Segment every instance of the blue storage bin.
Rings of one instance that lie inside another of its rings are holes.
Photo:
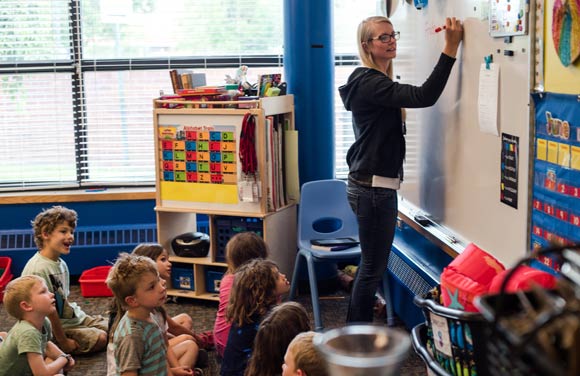
[[[172,286],[175,289],[191,290],[191,291],[195,290],[194,275],[192,266],[177,266],[173,265],[172,268],[171,278]]]
[[[222,277],[225,273],[226,269],[222,268],[212,267],[207,267],[205,270],[206,290],[210,293],[219,293],[219,289]]]

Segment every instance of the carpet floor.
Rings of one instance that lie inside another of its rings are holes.
[[[176,303],[169,303],[165,306],[169,314],[188,313],[194,320],[194,329],[198,332],[212,330],[217,308],[217,302],[179,298]],[[326,328],[334,328],[345,324],[346,311],[348,303],[348,297],[343,294],[340,293],[320,300],[323,322]],[[84,356],[75,356],[76,366],[68,375],[98,376],[106,375],[106,356],[103,352]],[[71,290],[71,301],[77,302],[87,314],[97,314],[106,315],[109,299],[100,297],[86,298],[82,296],[78,285],[72,285]],[[426,366],[411,348],[408,358],[402,366],[399,375],[408,376],[426,375]],[[16,321],[6,313],[4,307],[0,303],[0,331],[8,331]],[[215,351],[209,351],[209,365],[204,371],[205,375],[213,376],[218,375],[220,367],[215,355]],[[310,313],[312,312],[309,294],[298,296],[297,301],[303,304]],[[313,321],[311,316],[312,326]]]

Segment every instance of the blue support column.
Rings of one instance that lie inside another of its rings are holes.
[[[296,127],[299,131],[299,144],[300,184],[314,180],[334,178],[335,165],[334,114],[334,57],[332,39],[332,0],[284,0],[284,68],[289,93],[294,94],[295,104],[295,119]]]

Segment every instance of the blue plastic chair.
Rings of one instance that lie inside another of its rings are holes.
[[[323,329],[319,300],[315,263],[322,262],[334,263],[347,260],[360,259],[361,251],[359,246],[343,250],[330,252],[312,249],[311,240],[316,239],[325,239],[351,237],[358,241],[358,226],[356,217],[348,202],[346,191],[346,181],[330,179],[308,182],[302,185],[298,218],[298,251],[289,296],[290,300],[294,299],[300,274],[301,258],[306,260],[315,326],[315,330],[319,331]],[[387,272],[383,281],[385,299],[387,307],[387,320],[391,322],[392,310],[387,285]],[[330,232],[323,231],[329,231],[328,224],[335,224],[330,228]]]

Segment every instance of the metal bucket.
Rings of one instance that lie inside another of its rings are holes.
[[[411,344],[410,335],[404,331],[380,326],[368,325],[351,325],[340,328],[333,329],[317,335],[313,341],[316,347],[323,355],[327,361],[330,376],[377,376],[398,375],[398,370],[408,354]]]

